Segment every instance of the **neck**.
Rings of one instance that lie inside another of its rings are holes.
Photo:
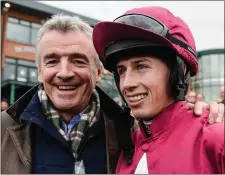
[[[66,122],[70,122],[71,119],[84,111],[87,107],[89,103],[88,101],[85,105],[84,103],[81,108],[78,109],[80,110],[75,109],[59,110],[57,110],[57,111],[63,121],[64,120]]]
[[[175,100],[171,97],[169,97],[163,104],[161,107],[161,108],[158,112],[153,115],[154,114],[150,115],[152,116],[146,117],[147,118],[143,120],[145,124],[153,123],[152,122],[153,118],[155,117],[160,113],[166,108],[175,102]]]
[[[75,116],[79,114],[80,113],[75,113],[77,114],[66,112],[58,111],[59,114],[62,120],[64,120],[66,122],[70,122],[71,119]]]

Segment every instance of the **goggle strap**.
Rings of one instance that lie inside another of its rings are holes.
[[[184,42],[178,39],[173,36],[168,32],[165,37],[173,43],[178,45],[192,53],[196,58],[196,54],[194,50]]]

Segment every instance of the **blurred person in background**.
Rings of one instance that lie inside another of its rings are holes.
[[[223,85],[220,89],[220,98],[219,102],[225,104],[224,90],[224,86]]]
[[[200,117],[196,117],[194,111],[190,110],[185,99],[189,84],[190,77],[196,75],[198,71],[198,61],[196,57],[196,50],[194,38],[187,24],[180,18],[175,16],[167,9],[160,7],[144,7],[132,9],[128,11],[111,22],[101,22],[95,25],[93,33],[93,41],[96,50],[103,62],[106,69],[114,73],[115,80],[120,93],[131,111],[133,116],[138,120],[140,128],[135,131],[133,137],[134,149],[128,158],[122,151],[117,167],[116,174],[164,174],[181,173],[185,174],[208,173],[225,173],[224,166],[224,123],[217,123],[214,125],[208,125],[209,112],[206,109]],[[219,104],[220,117],[224,118],[224,105]]]
[[[221,101],[223,101],[225,97],[224,91],[224,87],[223,85],[220,89],[220,95]]]
[[[113,98],[119,99],[116,97],[120,96],[116,87],[115,82],[113,78],[113,77],[112,73],[111,73],[105,69],[103,69],[103,73],[101,79],[101,81],[96,84],[99,87],[108,95],[112,98],[115,99]]]
[[[201,93],[197,93],[196,97],[196,101],[204,101],[205,99],[204,100],[204,95]]]
[[[185,97],[186,97],[186,101],[193,104],[196,102],[196,93],[193,91],[189,91]]]
[[[6,110],[9,106],[8,100],[6,98],[2,98],[1,103],[1,111],[2,111]]]

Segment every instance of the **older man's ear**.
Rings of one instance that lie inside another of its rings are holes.
[[[200,101],[198,101],[194,104],[190,103],[188,103],[190,109],[194,109],[194,114],[198,116],[202,115],[203,111],[205,110],[209,110],[209,123],[211,124],[221,122],[225,121],[224,120],[224,104],[222,103],[212,102],[208,104],[208,103]]]
[[[104,67],[101,61],[100,62],[97,66],[99,67],[97,67],[96,78],[96,83],[99,83],[101,80],[103,74],[104,68]]]

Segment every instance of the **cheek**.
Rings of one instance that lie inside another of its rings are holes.
[[[43,83],[45,82],[49,82],[50,81],[55,77],[56,73],[56,71],[52,69],[45,69],[41,72],[41,76]]]
[[[167,75],[163,75],[159,76],[156,78],[157,82],[156,81],[157,85],[156,83],[157,94],[159,94],[160,98],[162,97],[164,98],[168,96],[169,90],[169,79]]]
[[[84,68],[86,69],[78,70],[76,72],[77,76],[78,76],[82,79],[84,83],[89,84],[89,87],[91,83],[93,85],[95,84],[96,74],[93,70],[89,68]]]
[[[155,74],[156,75],[151,74],[153,75],[149,75],[148,78],[142,79],[143,84],[150,90],[151,94],[154,98],[161,98],[161,97],[166,95],[167,94],[168,84],[168,79],[167,79],[163,76]]]

